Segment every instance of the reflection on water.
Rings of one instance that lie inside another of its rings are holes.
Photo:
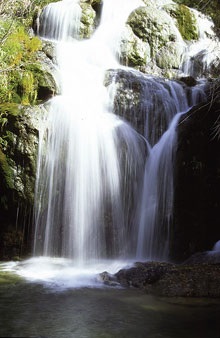
[[[18,275],[7,272],[0,272],[0,337],[29,337],[62,338],[220,338],[220,325],[219,321],[220,307],[220,300],[209,299],[161,298],[153,297],[135,289],[128,290],[108,287],[102,288],[85,287],[81,288],[68,288],[59,291],[46,284],[42,284],[21,279]]]

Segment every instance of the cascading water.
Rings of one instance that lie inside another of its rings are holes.
[[[203,84],[197,86],[186,91],[183,86],[174,81],[164,82],[160,80],[155,83],[154,79],[147,82],[146,89],[144,89],[144,96],[148,99],[152,94],[149,88],[153,82],[154,93],[159,90],[159,93],[154,100],[147,101],[153,103],[153,110],[147,104],[145,133],[151,144],[151,148],[146,162],[143,192],[140,213],[140,217],[137,247],[137,258],[142,259],[146,258],[151,259],[163,259],[167,260],[169,256],[170,232],[170,227],[172,223],[173,207],[173,196],[174,192],[173,181],[173,171],[175,160],[176,134],[176,127],[181,115],[188,111],[190,107],[205,99]],[[151,131],[153,118],[157,133]],[[161,99],[161,98],[163,98],[163,105]],[[158,107],[155,111],[155,106]]]
[[[185,75],[193,76],[195,78],[199,77],[202,78],[211,67],[214,66],[219,54],[219,49],[220,45],[219,43],[219,39],[216,35],[213,28],[214,24],[210,18],[206,17],[196,10],[190,9],[196,18],[198,33],[198,40],[196,40],[192,43],[186,46],[186,51],[183,56],[182,70]]]
[[[77,40],[79,22],[75,19],[75,29],[70,29],[65,23],[65,35],[61,29],[60,22],[70,19],[62,12],[61,21],[57,19],[57,12],[62,4],[68,4],[69,0],[58,3],[58,8],[54,4],[45,10],[44,16],[51,24],[39,28],[39,32],[43,31],[43,36],[58,40],[57,45],[57,57],[60,70],[61,86],[61,95],[51,100],[47,124],[43,133],[46,138],[46,148],[40,146],[41,150],[36,188],[36,215],[35,254],[70,257],[81,265],[90,260],[111,257],[127,257],[135,253],[135,247],[130,245],[135,216],[132,211],[131,202],[135,211],[135,205],[138,201],[137,191],[143,177],[144,157],[146,146],[141,137],[127,124],[112,113],[112,102],[111,95],[103,85],[106,68],[118,66],[117,55],[116,41],[120,41],[120,31],[130,11],[136,7],[139,2],[131,1],[117,1],[117,7],[121,5],[121,18],[113,13],[109,15],[109,8],[113,8],[111,0],[105,0],[102,19],[99,28],[90,40],[82,41]],[[79,18],[78,11],[78,1],[74,1],[78,13],[73,18]],[[69,34],[75,34],[75,39],[70,39]],[[46,35],[49,26],[50,35]],[[129,194],[124,197],[125,190]]]
[[[81,28],[80,18],[82,14],[79,0],[65,0],[47,5],[39,18],[38,33],[43,39],[49,39],[56,47],[56,59],[58,63],[60,95],[55,97],[45,104],[46,111],[40,132],[35,205],[35,230],[34,251],[35,257],[24,262],[6,264],[6,268],[34,281],[39,280],[60,287],[75,287],[94,284],[94,276],[106,270],[110,273],[115,273],[122,267],[135,260],[160,259],[168,260],[172,223],[174,190],[173,183],[176,143],[176,128],[180,117],[192,106],[204,100],[205,96],[202,81],[193,87],[189,87],[178,81],[172,81],[145,75],[133,69],[120,65],[120,42],[126,20],[132,10],[143,4],[137,0],[104,0],[101,15],[101,21],[90,39],[80,40]],[[188,75],[195,75],[192,60],[188,54],[193,48],[194,43],[186,51],[182,70]],[[170,2],[167,0],[158,0],[158,6]],[[198,55],[199,40],[196,44],[196,53],[191,55]],[[212,61],[206,59],[206,66]],[[117,112],[121,117],[115,115],[113,111]],[[124,93],[120,97],[120,89]]]
[[[122,119],[113,114],[113,108],[117,84],[112,83],[108,90],[104,85],[106,69],[122,68],[117,61],[120,57],[120,40],[124,25],[130,12],[142,3],[137,0],[104,0],[100,25],[89,40],[79,40],[81,11],[78,0],[65,0],[47,6],[42,13],[38,30],[41,37],[55,41],[60,75],[61,95],[54,98],[49,102],[49,110],[47,119],[41,132],[36,188],[36,225],[34,251],[36,255],[70,257],[81,266],[89,261],[107,258],[168,258],[169,249],[170,227],[173,203],[173,166],[175,154],[176,126],[180,116],[191,107],[204,99],[202,84],[190,89],[175,81],[168,81],[145,76],[142,85],[142,107],[145,117],[144,138]]]

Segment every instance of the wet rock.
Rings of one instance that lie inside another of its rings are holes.
[[[82,11],[80,29],[80,33],[79,33],[81,38],[89,38],[92,34],[96,25],[95,22],[96,17],[96,13],[95,11],[89,3],[85,2],[81,2],[80,7],[81,5]]]
[[[151,57],[156,59],[157,65],[162,68],[175,68],[179,66],[183,50],[183,46],[180,44],[178,44],[179,38],[178,32],[172,21],[171,17],[164,11],[160,8],[149,6],[142,7],[136,10],[129,18],[128,23],[137,37],[150,46],[150,53]],[[163,56],[167,54],[169,55],[168,59]],[[169,49],[170,53],[166,53]]]
[[[117,279],[114,275],[110,274],[106,271],[101,273],[100,273],[98,277],[98,279],[106,285],[111,286],[119,286],[120,284],[117,280]]]
[[[219,134],[220,136],[219,110],[220,102],[219,81],[210,85],[210,95],[207,101],[193,108],[185,115],[180,120],[177,129],[178,134],[174,181],[175,190],[174,193],[174,226],[172,230],[171,259],[177,262],[182,262],[197,252],[209,251],[220,236],[219,218],[220,216],[220,201],[219,197],[220,185],[220,160],[219,153],[220,141]]]
[[[165,296],[198,297],[220,297],[220,265],[211,265],[206,264],[202,265],[196,265],[192,266],[188,265],[184,266],[177,266],[172,270],[165,274],[158,282],[151,286],[147,285],[145,289],[146,292]]]
[[[184,77],[180,77],[179,80],[185,83],[187,86],[192,87],[196,85],[197,83],[196,79],[191,76],[186,76]]]
[[[134,266],[128,269],[123,269],[115,274],[118,282],[124,287],[135,287],[144,290],[146,293],[160,296],[177,297],[220,297],[220,264],[212,264],[182,265],[160,262],[148,262],[144,263],[135,263]]]
[[[145,288],[145,285],[149,284],[153,284],[159,280],[173,265],[168,263],[162,263],[148,262],[144,263],[138,262],[134,264],[134,266],[128,269],[123,269],[116,273],[115,275],[117,279],[122,286],[130,287]]]
[[[202,252],[196,253],[183,262],[183,264],[187,265],[200,264],[220,264],[220,252],[218,251],[205,251],[207,252]]]
[[[31,244],[30,238],[28,238],[30,229],[30,221],[32,218],[32,213],[34,201],[34,195],[36,168],[36,161],[38,149],[38,136],[39,126],[42,114],[44,114],[43,106],[27,107],[15,104],[2,104],[0,107],[0,113],[2,118],[0,122],[1,127],[0,144],[0,179],[1,183],[0,210],[0,257],[4,259],[20,255],[21,251],[26,252],[27,246]],[[28,243],[25,241],[29,239]]]

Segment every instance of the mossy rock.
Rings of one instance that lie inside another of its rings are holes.
[[[95,11],[89,3],[84,3],[84,2],[80,4],[80,5],[82,9],[81,23],[80,26],[80,37],[83,38],[89,38],[94,31],[95,25],[95,21],[96,15]]]
[[[55,80],[51,72],[48,71],[48,67],[46,68],[45,64],[43,69],[43,66],[39,63],[34,63],[28,67],[32,73],[33,74],[36,93],[36,97],[33,103],[33,104],[40,103],[47,100],[53,96],[57,91],[57,88]]]
[[[130,16],[127,23],[132,29],[135,35],[150,46],[151,52],[151,57],[154,58],[160,49],[168,43],[170,42],[174,42],[178,41],[178,37],[176,32],[173,27],[172,19],[165,11],[160,8],[157,8],[153,6],[144,6],[146,7],[141,7],[134,11]]]
[[[128,66],[133,67],[140,70],[141,68],[146,66],[146,63],[150,61],[150,45],[145,42],[144,42],[138,37],[134,34],[130,26],[128,24],[127,26],[121,41],[121,47],[120,62],[124,65]]]
[[[0,190],[0,256],[9,257],[20,256],[21,250],[26,250],[27,247],[26,236],[21,245],[16,241],[20,238],[17,234],[25,234],[24,229],[27,223],[29,224],[32,217],[32,213],[34,201],[35,178],[36,172],[36,163],[38,143],[38,132],[37,115],[41,113],[38,110],[38,106],[33,108],[21,106],[20,104],[10,103],[0,104],[0,183],[1,181]],[[14,233],[15,228],[17,232]]]
[[[2,39],[0,59],[0,69],[1,73],[0,84],[0,103],[7,102],[12,102],[24,105],[33,105],[42,101],[44,101],[51,97],[56,90],[56,82],[53,76],[53,67],[48,65],[44,58],[42,56],[42,41],[37,37],[31,35],[24,23],[16,19],[7,18],[7,17],[0,18],[0,41]]]
[[[3,152],[0,147],[0,176],[4,179],[2,183],[3,184],[5,184],[5,187],[11,189],[15,188],[14,187],[14,176],[13,171],[8,162],[7,156]]]
[[[184,45],[173,42],[169,42],[159,50],[156,56],[156,63],[160,68],[165,69],[171,69],[169,68],[179,69],[179,66],[181,63]]]
[[[219,37],[220,35],[220,4],[219,0],[205,1],[207,2],[195,0],[175,0],[176,3],[183,4],[189,7],[197,9],[197,10],[206,15],[211,17],[215,25],[215,30]]]
[[[19,105],[11,104],[0,105],[0,116],[4,116],[4,124],[0,125],[1,129],[0,144],[0,173],[2,183],[5,191],[10,190],[14,190],[14,195],[32,203],[33,199],[34,185],[34,180],[36,168],[37,142],[38,133],[33,124],[31,115],[26,112],[25,108]]]
[[[178,29],[181,34],[183,39],[189,41],[194,40],[198,40],[199,36],[199,33],[197,24],[196,17],[192,10],[186,6],[182,4],[178,5],[168,5],[164,6],[164,9],[168,12],[170,16],[176,19]]]

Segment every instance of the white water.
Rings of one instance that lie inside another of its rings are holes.
[[[175,129],[179,118],[179,114],[176,114],[169,129],[165,132],[159,142],[152,148],[146,164],[145,173],[140,219],[137,249],[137,256],[140,260],[146,257],[150,259],[167,259],[169,251],[169,241],[170,225],[173,212],[173,159],[175,151],[176,136]]]
[[[191,43],[189,43],[183,56],[183,60],[182,69],[184,75],[188,75],[192,76],[196,78],[200,78],[204,77],[204,75],[212,65],[218,59],[220,48],[219,37],[218,39],[213,29],[214,25],[213,21],[196,10],[190,9],[195,16],[197,24],[199,35],[198,40]]]
[[[61,95],[51,100],[48,119],[44,134],[47,138],[46,151],[41,144],[41,150],[38,170],[36,198],[36,215],[35,254],[42,254],[48,256],[61,256],[73,258],[77,264],[84,265],[90,260],[97,260],[107,257],[126,257],[136,250],[129,247],[129,234],[132,230],[135,215],[131,209],[131,200],[137,203],[137,188],[141,181],[144,163],[145,144],[140,136],[128,125],[112,113],[112,97],[103,84],[106,69],[118,66],[116,42],[120,40],[120,34],[129,13],[140,2],[122,0],[117,2],[117,10],[121,15],[116,15],[112,10],[112,1],[105,0],[102,19],[99,28],[90,40],[82,41],[73,40],[69,41],[68,37],[58,33],[58,38],[62,35],[62,40],[57,42],[57,57],[60,70],[61,86]],[[127,199],[122,192],[128,191]],[[65,25],[65,32],[69,31]]]
[[[57,57],[60,74],[61,95],[51,99],[48,116],[40,141],[36,189],[36,226],[34,250],[35,255],[66,257],[74,259],[75,264],[82,267],[90,262],[98,262],[106,258],[133,258],[136,254],[139,259],[168,257],[170,225],[173,201],[173,170],[175,142],[176,137],[175,128],[179,117],[177,113],[184,112],[203,98],[200,86],[186,91],[180,83],[145,77],[143,108],[146,114],[145,135],[152,148],[147,160],[144,173],[144,164],[148,146],[141,136],[124,121],[112,113],[115,92],[114,87],[109,90],[103,85],[106,70],[110,68],[119,68],[120,42],[126,20],[130,12],[142,3],[138,1],[119,0],[105,0],[99,27],[89,40],[79,40],[80,24],[80,14],[78,1],[73,1],[68,12],[69,1],[66,0],[47,6],[43,13],[42,25],[39,29],[43,36],[57,41]]]
[[[80,20],[82,12],[81,8],[78,0],[62,0],[64,1],[59,1],[55,3],[52,2],[45,7],[41,15],[38,30],[38,34],[42,37],[54,40],[58,40],[69,39],[72,37],[77,37],[79,33],[80,27]]]
[[[5,264],[5,269],[15,272],[29,280],[43,282],[50,286],[62,288],[100,285],[97,275],[106,270],[110,273],[114,273],[136,259],[167,259],[169,254],[170,226],[172,222],[173,202],[173,171],[175,155],[176,128],[179,118],[193,105],[203,100],[204,96],[202,85],[186,89],[177,82],[147,77],[142,80],[142,110],[145,117],[145,140],[126,122],[113,114],[114,97],[116,90],[113,83],[109,90],[103,85],[107,68],[121,68],[118,62],[120,58],[120,39],[128,14],[142,3],[134,0],[105,0],[100,26],[89,40],[79,40],[81,10],[77,1],[64,0],[47,6],[43,13],[39,28],[39,35],[56,42],[61,94],[50,101],[47,115],[42,124],[39,143],[39,152],[36,187],[35,217],[36,223],[34,254],[38,257],[22,262]]]
[[[64,291],[70,288],[78,288],[87,287],[98,288],[103,287],[103,281],[99,274],[108,269],[109,274],[114,274],[123,268],[132,266],[132,262],[124,260],[100,260],[97,264],[97,261],[91,261],[83,266],[76,265],[74,260],[63,258],[39,257],[35,257],[21,262],[13,262],[1,263],[0,266],[1,271],[12,272],[25,279],[30,282],[42,284],[49,289],[56,291]]]
[[[171,226],[172,222],[174,189],[173,183],[177,134],[176,133],[176,128],[181,116],[188,111],[191,105],[195,105],[205,99],[205,96],[202,83],[187,92],[183,90],[182,86],[174,82],[169,82],[169,100],[166,100],[166,86],[162,91],[165,104],[161,106],[163,111],[157,110],[157,118],[154,113],[154,122],[159,130],[162,129],[163,133],[160,139],[155,143],[155,137],[151,137],[151,141],[152,147],[146,162],[140,216],[137,247],[137,258],[142,260],[147,258],[152,259],[167,260],[169,256],[169,250]],[[152,120],[146,117],[146,133],[152,128]],[[164,130],[164,115],[165,117],[165,127],[168,123],[168,127]],[[160,89],[164,86],[160,83],[159,87]],[[147,114],[151,113],[149,108]]]

